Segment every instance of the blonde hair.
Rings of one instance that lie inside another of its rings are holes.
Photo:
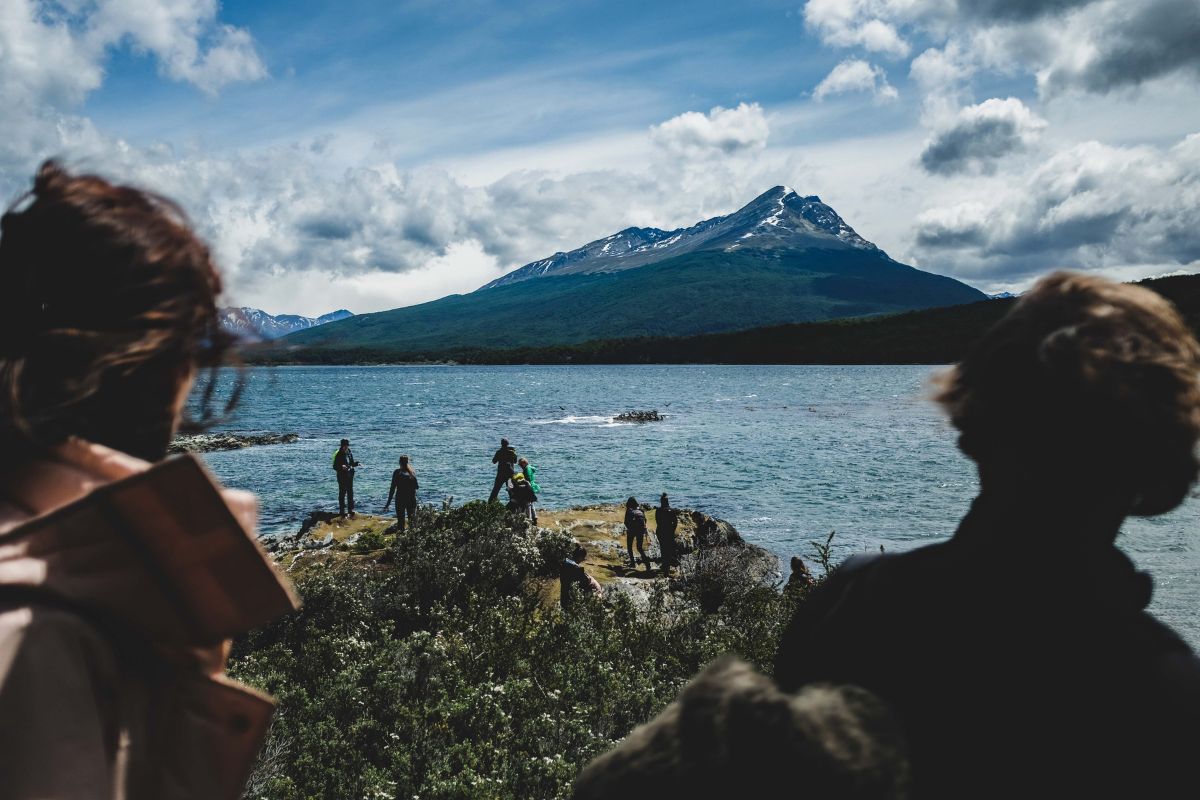
[[[1194,450],[1200,434],[1200,345],[1170,302],[1146,288],[1060,271],[1041,280],[972,349],[966,358],[939,378],[936,397],[961,433],[960,448],[983,466],[1003,456],[1017,459],[1032,469],[1070,467],[1071,473],[1104,478],[1124,484],[1135,497],[1132,513],[1147,515],[1167,512],[1183,500],[1200,470]]]

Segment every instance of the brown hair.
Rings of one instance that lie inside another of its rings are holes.
[[[1043,279],[942,378],[937,397],[961,432],[960,448],[984,468],[1007,459],[1010,465],[1040,475],[1054,469],[1054,480],[1103,481],[1107,488],[1126,490],[1134,497],[1131,513],[1147,515],[1166,512],[1181,503],[1200,471],[1194,449],[1200,434],[1200,345],[1168,300],[1145,288],[1061,271]]]
[[[195,367],[212,367],[195,428],[210,421],[217,367],[235,339],[221,328],[216,302],[222,285],[208,249],[191,230],[181,209],[166,198],[91,175],[73,175],[51,160],[40,167],[32,190],[0,218],[0,281],[7,303],[0,321],[0,447],[49,446],[74,435],[150,459],[161,458],[176,424],[175,403],[182,384]],[[228,412],[240,392],[240,379],[225,406]]]

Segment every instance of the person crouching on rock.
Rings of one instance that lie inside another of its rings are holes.
[[[527,519],[531,518],[531,506],[538,499],[530,486],[523,473],[516,472],[506,484],[509,500],[507,508],[520,514]]]
[[[516,451],[509,443],[508,439],[501,439],[500,447],[493,456],[492,463],[496,465],[497,469],[494,484],[488,502],[497,502],[500,489],[512,478],[518,458]]]
[[[395,497],[399,533],[404,534],[406,527],[406,518],[411,524],[417,505],[417,492],[419,485],[414,471],[407,455],[400,455],[399,460],[399,468],[394,470],[387,500],[382,510],[386,512],[390,503]]]
[[[644,540],[647,534],[647,524],[645,515],[635,497],[630,497],[626,503],[624,522],[627,530],[626,539],[629,567],[634,568],[637,563],[633,555],[633,546],[635,542],[642,561],[649,572],[651,568],[651,563],[644,550]]]
[[[338,482],[338,491],[339,514],[344,518],[347,514],[347,509],[351,517],[355,516],[354,507],[355,509],[353,485],[355,470],[361,464],[354,459],[348,439],[342,439],[339,448],[334,454],[332,463]]]
[[[537,473],[537,468],[533,465],[529,463],[528,459],[521,457],[518,462],[521,471],[529,485],[531,490],[535,496],[535,500],[529,503],[529,515],[532,524],[537,525],[536,509],[535,507],[536,497],[540,492],[540,486],[537,481],[536,477]]]
[[[567,611],[572,605],[572,588],[580,592],[598,596],[602,595],[602,590],[595,578],[588,574],[582,566],[587,556],[587,549],[582,545],[576,544],[571,558],[565,559],[560,567],[560,604],[563,610]]]
[[[44,163],[31,192],[0,219],[0,278],[5,306],[0,318],[0,451],[10,456],[0,470],[0,794],[4,799],[85,798],[92,800],[149,800],[184,797],[217,800],[239,797],[269,724],[271,701],[224,676],[228,640],[294,605],[287,589],[254,542],[255,497],[215,487],[191,459],[164,460],[198,370],[211,367],[210,387],[234,338],[222,328],[217,302],[222,282],[207,247],[194,235],[180,209],[165,198]],[[216,416],[205,393],[195,409],[202,422]]]
[[[672,567],[679,566],[678,547],[676,537],[678,522],[678,511],[670,507],[668,495],[664,492],[660,498],[660,504],[656,511],[656,535],[658,539],[662,560],[661,567],[664,575],[669,575]]]

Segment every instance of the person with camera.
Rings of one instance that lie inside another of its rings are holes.
[[[340,517],[346,517],[348,511],[351,518],[355,516],[354,507],[355,509],[353,486],[355,471],[361,464],[354,459],[348,439],[342,439],[339,448],[333,456],[333,468],[337,478],[339,494],[338,493],[339,513]]]

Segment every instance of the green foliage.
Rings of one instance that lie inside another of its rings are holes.
[[[581,595],[568,616],[544,603],[540,576],[555,568],[570,537],[529,530],[523,520],[494,504],[474,503],[442,511],[423,509],[412,531],[392,544],[389,569],[359,569],[347,564],[314,571],[299,581],[304,609],[238,641],[230,666],[231,674],[277,695],[281,707],[247,795],[254,798],[397,797],[445,798],[566,798],[579,767],[662,709],[703,665],[721,653],[735,652],[769,672],[782,628],[797,600],[766,587],[725,587],[738,598],[706,613],[688,592],[656,590],[644,608],[621,596],[609,602]]]

